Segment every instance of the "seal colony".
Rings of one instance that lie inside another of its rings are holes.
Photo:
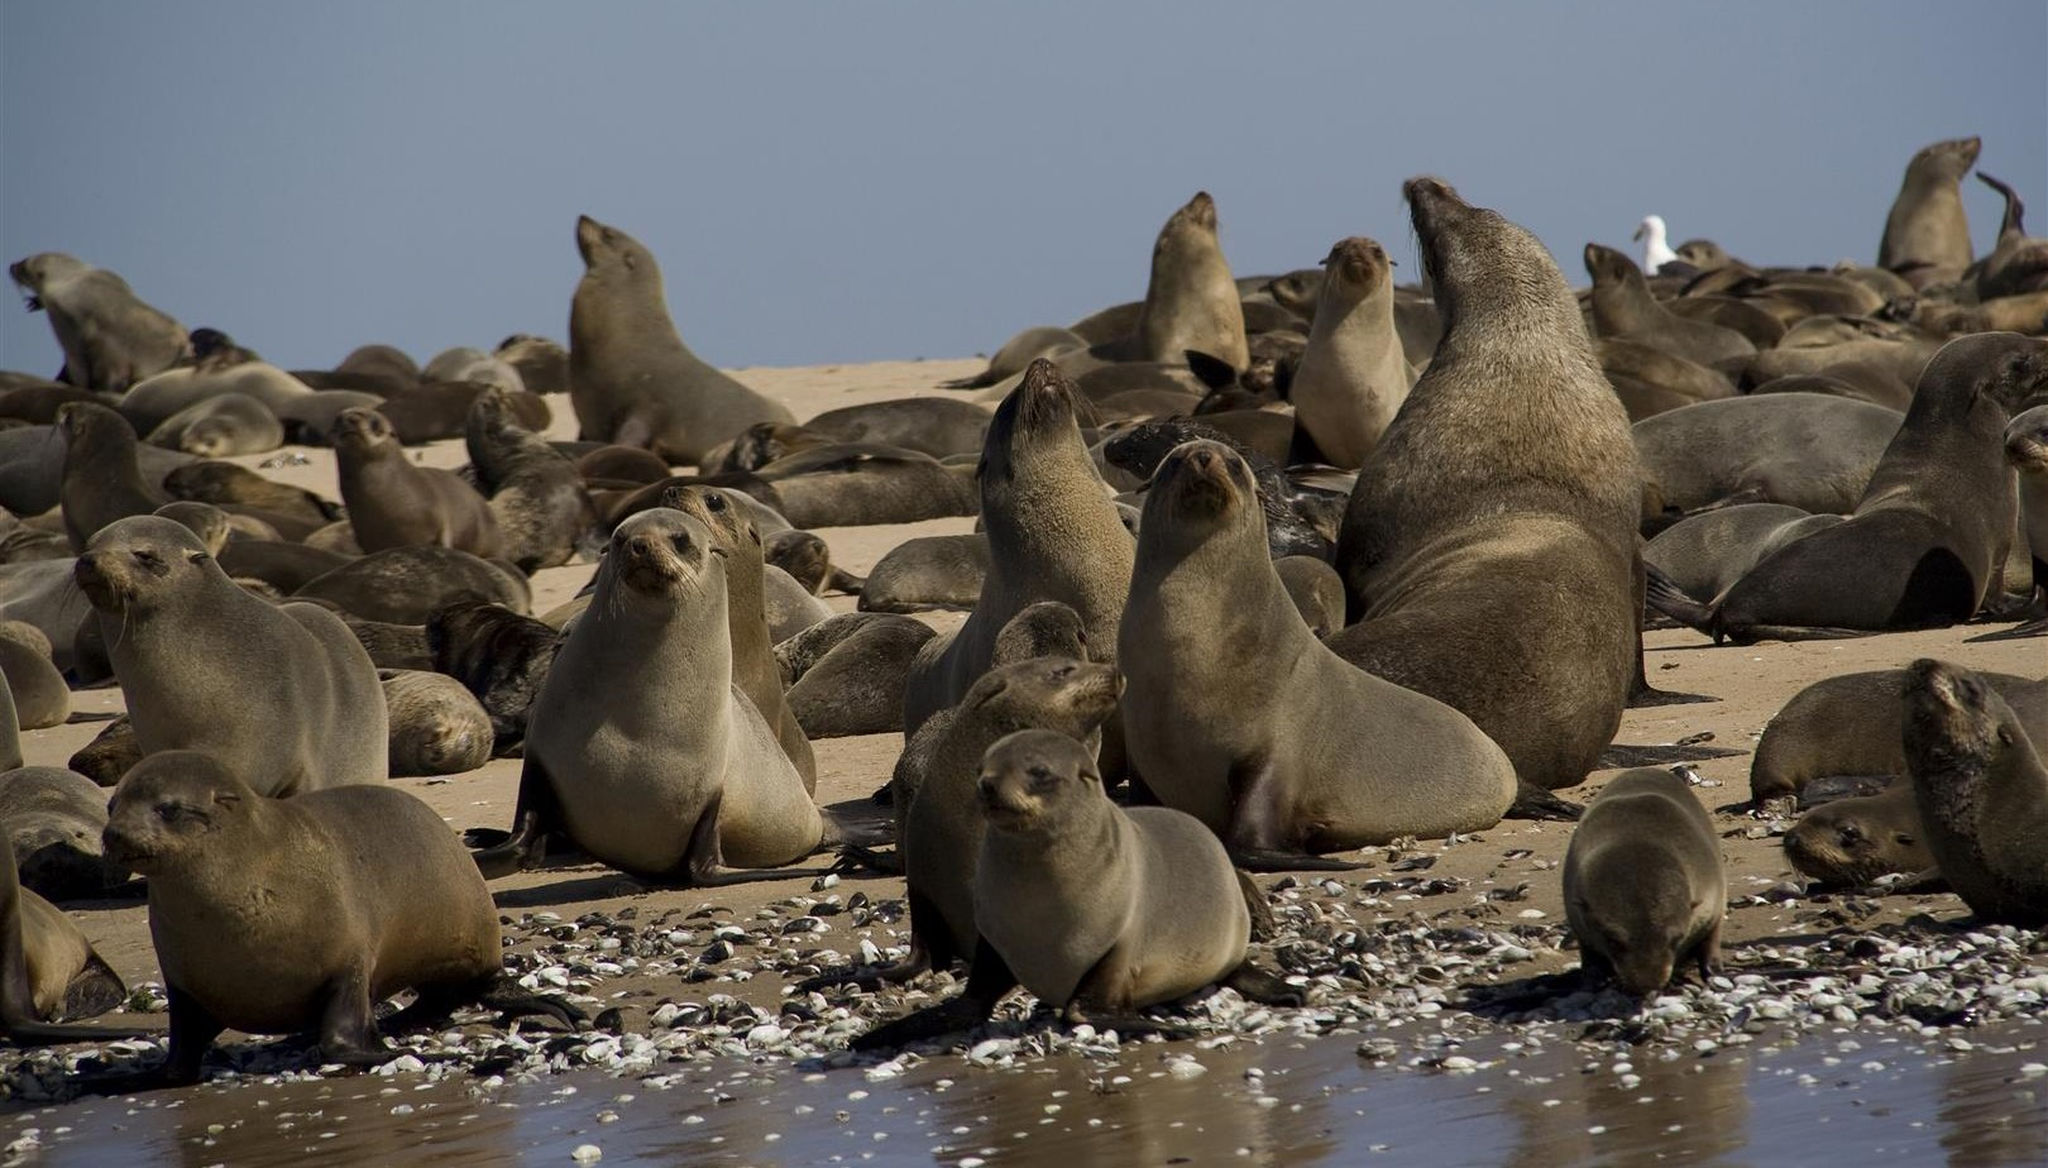
[[[1536,1025],[1585,1014],[1662,1019],[1673,997],[1725,1021],[1778,959],[1783,904],[1812,904],[1813,968],[1961,921],[1999,939],[2042,925],[2041,840],[2048,830],[2036,693],[2044,671],[2022,642],[1969,644],[1948,625],[2038,620],[2043,609],[2024,475],[2033,474],[2048,322],[1999,302],[2040,294],[2025,283],[2026,236],[2010,193],[1995,278],[1974,260],[1953,194],[1980,147],[1915,161],[1875,267],[1757,267],[1703,240],[1668,250],[1659,221],[1645,272],[1603,244],[1582,304],[1547,250],[1508,216],[1432,177],[1404,185],[1425,284],[1399,284],[1385,247],[1361,235],[1314,248],[1325,268],[1234,278],[1206,192],[1172,212],[1153,245],[1146,300],[1021,333],[959,388],[987,390],[971,403],[920,380],[801,421],[785,379],[718,372],[680,339],[652,251],[615,226],[578,222],[568,346],[516,331],[496,353],[458,346],[425,361],[361,346],[330,371],[268,367],[217,329],[162,337],[168,316],[46,254],[15,266],[45,307],[100,315],[93,350],[71,351],[55,394],[0,398],[18,412],[0,530],[0,620],[11,622],[0,780],[18,882],[0,931],[0,1018],[17,1040],[103,1047],[100,1061],[190,1083],[221,1029],[311,1035],[314,1065],[450,1050],[532,1070],[542,1046],[469,1006],[547,1019],[555,1049],[613,1053],[631,1069],[667,1052],[817,1054],[828,1066],[874,1061],[905,1046],[1069,1043],[1378,1024],[1426,1002],[1473,1025]],[[1800,682],[1860,679],[1806,699],[1778,692],[1758,708],[1731,656],[1662,612],[1728,638],[1871,633],[1848,666]],[[73,918],[38,895],[134,873],[148,904]],[[68,1029],[136,988],[126,1013],[169,1015],[169,1048]],[[21,1096],[97,1088],[61,1053],[9,1056]],[[101,930],[136,929],[146,913],[157,962],[109,961]],[[108,727],[60,724],[111,679],[128,720]],[[1738,746],[1793,698],[1758,746],[1752,800],[1712,794],[1750,767]],[[641,999],[647,978],[717,982],[720,1000]],[[1936,1005],[1868,998],[1870,1016],[1934,1026]],[[1648,679],[1675,667],[1706,702],[1682,707]],[[110,819],[63,795],[116,783]],[[271,419],[299,445],[267,462]],[[887,813],[860,797],[893,772]],[[380,1022],[377,1007],[403,989],[417,1000]],[[2006,1017],[2038,991],[1984,999]]]

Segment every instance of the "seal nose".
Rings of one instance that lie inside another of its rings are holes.
[[[625,544],[625,550],[636,559],[645,559],[651,557],[653,550],[653,541],[644,535],[635,535],[627,540]]]

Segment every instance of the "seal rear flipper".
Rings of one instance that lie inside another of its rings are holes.
[[[1646,563],[1645,603],[1649,607],[1712,637],[1719,644],[1723,635],[1719,628],[1719,613],[1713,605],[1700,602],[1688,594],[1674,581],[1655,566]]]
[[[1283,793],[1268,761],[1260,757],[1235,761],[1226,783],[1230,804],[1229,827],[1222,840],[1234,867],[1255,872],[1286,871],[1344,871],[1361,869],[1364,865],[1308,853],[1281,845],[1282,817],[1278,803]]]
[[[559,996],[528,991],[503,972],[490,979],[472,998],[479,1005],[499,1012],[498,1024],[502,1027],[517,1017],[534,1017],[551,1019],[570,1031],[580,1032],[589,1029],[590,1020],[580,1009]]]
[[[2043,618],[2005,629],[1977,635],[1966,639],[1966,643],[1977,643],[2048,636],[2048,618]]]
[[[1715,696],[1678,691],[1659,690],[1643,681],[1630,691],[1626,708],[1649,708],[1669,705],[1719,702],[1724,699]]]
[[[839,858],[828,871],[834,873],[844,873],[864,868],[883,875],[902,875],[904,870],[902,855],[897,851],[882,852],[855,843],[844,843],[839,846]]]
[[[69,1019],[94,1017],[115,1009],[126,1000],[127,991],[119,976],[94,952],[81,971],[68,983],[61,1018]]]
[[[1821,626],[1800,626],[1755,624],[1736,627],[1719,627],[1715,634],[1717,642],[1723,637],[1737,644],[1749,644],[1761,640],[1795,641],[1862,638],[1874,636],[1884,631],[1909,631],[1905,630],[1866,630]]]
[[[1578,820],[1583,813],[1585,807],[1561,798],[1549,790],[1518,780],[1515,798],[1502,818],[1507,819],[1544,820],[1572,822]]]
[[[669,871],[657,873],[628,873],[651,883],[673,887],[712,887],[789,878],[807,878],[824,874],[824,870],[787,868],[742,869],[727,867],[723,860],[718,827],[718,820],[723,794],[722,790],[712,795],[693,828],[682,858]]]
[[[1248,1000],[1267,1005],[1300,1007],[1308,1004],[1305,988],[1290,984],[1275,973],[1261,969],[1248,959],[1219,981],[1219,985],[1232,989]]]
[[[1264,893],[1243,869],[1233,869],[1250,917],[1250,935],[1253,940],[1260,941],[1269,939],[1277,934],[1277,925],[1270,906]]]
[[[1631,745],[1616,743],[1605,748],[1596,760],[1595,769],[1610,769],[1652,766],[1666,766],[1671,764],[1737,756],[1749,752],[1730,748],[1680,744],[1658,745]]]
[[[999,953],[985,939],[978,941],[966,987],[959,995],[881,1026],[851,1040],[848,1049],[861,1052],[894,1050],[911,1043],[965,1031],[988,1020],[1001,999],[1017,986],[1017,980]]]

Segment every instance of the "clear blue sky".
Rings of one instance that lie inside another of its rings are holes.
[[[1876,2],[1301,4],[894,4],[402,2],[0,0],[0,260],[57,249],[111,268],[188,326],[213,325],[288,366],[329,366],[360,342],[394,342],[418,356],[528,330],[565,340],[580,211],[625,228],[656,251],[685,340],[724,366],[950,356],[990,350],[1014,331],[1141,295],[1155,229],[1197,187],[1218,196],[1226,254],[1241,275],[1313,264],[1343,235],[1376,235],[1413,272],[1399,181],[1432,171],[1535,230],[1583,281],[1577,252],[1589,238],[1623,246],[1643,213],[1662,213],[1677,239],[1704,234],[1757,262],[1871,261],[1906,159],[1929,140],[1981,133],[1984,168],[2018,185],[2048,234],[2048,3]],[[52,374],[61,362],[43,316],[0,311],[0,366]],[[1972,180],[1965,191],[1980,252],[1996,229],[1996,200]]]

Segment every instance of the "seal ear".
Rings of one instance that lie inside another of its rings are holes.
[[[231,790],[218,790],[213,793],[212,800],[215,805],[230,809],[237,807],[241,800],[240,794]]]
[[[1195,350],[1183,350],[1183,356],[1194,375],[1207,387],[1212,390],[1228,388],[1234,385],[1238,378],[1237,371],[1227,362],[1214,356]]]
[[[974,692],[969,695],[976,709],[984,705],[1007,689],[1008,683],[1007,678],[997,678],[990,687],[984,691],[978,683]]]
[[[202,563],[211,558],[210,554],[204,551],[195,551],[188,554],[187,559],[189,563],[197,564]]]

